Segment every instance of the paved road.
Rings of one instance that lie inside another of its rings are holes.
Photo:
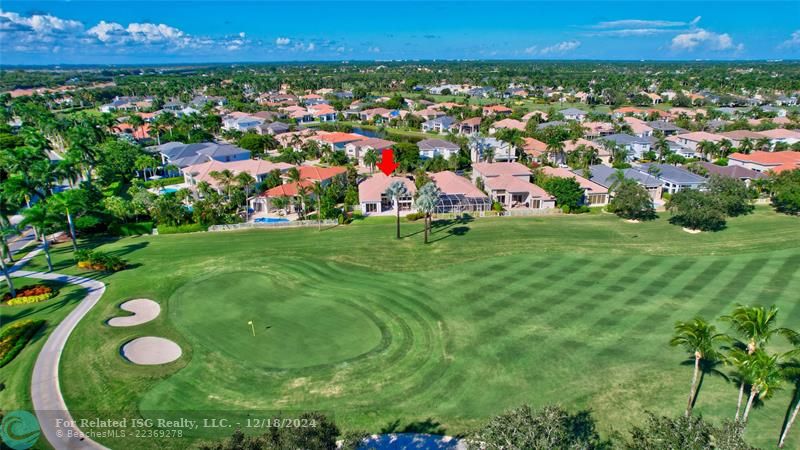
[[[32,228],[26,228],[22,233],[9,239],[9,248],[12,255],[13,255],[20,251],[27,246],[35,242],[35,236],[33,232]]]
[[[34,366],[31,387],[31,399],[45,439],[56,449],[104,449],[107,448],[87,437],[81,438],[81,430],[74,424],[61,393],[58,372],[60,360],[66,341],[79,322],[99,300],[105,291],[105,285],[101,282],[86,278],[53,273],[25,271],[19,269],[30,259],[42,250],[38,248],[21,259],[12,268],[12,277],[26,277],[74,284],[87,289],[87,295],[54,330],[48,338],[38,356]],[[72,380],[77,383],[82,380]]]

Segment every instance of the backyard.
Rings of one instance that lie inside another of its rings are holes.
[[[682,413],[691,377],[683,352],[668,346],[675,322],[699,316],[713,320],[739,303],[779,306],[779,325],[800,325],[800,269],[798,220],[760,207],[755,214],[731,219],[725,231],[692,235],[667,222],[665,212],[657,221],[633,224],[606,214],[434,222],[431,245],[423,246],[422,223],[402,222],[402,240],[394,240],[394,218],[376,218],[327,229],[298,229],[133,237],[111,241],[82,242],[127,259],[132,268],[100,278],[109,285],[103,298],[80,324],[68,342],[60,368],[61,388],[75,417],[100,409],[114,416],[157,417],[160,411],[325,411],[343,428],[375,432],[406,429],[453,434],[466,433],[493,415],[526,402],[536,406],[558,403],[572,410],[592,409],[605,436],[641,422],[646,411],[675,416]],[[120,346],[138,336],[161,336],[175,341],[184,350],[180,360],[161,366],[136,366],[120,357]],[[746,437],[753,445],[774,448],[792,392],[787,388],[753,412]],[[718,422],[735,414],[737,388],[720,377],[705,378],[695,412]],[[117,305],[132,298],[150,298],[161,304],[161,314],[154,320],[136,327],[114,328],[105,325],[109,318],[126,314]],[[0,371],[7,385],[0,398],[25,408],[24,368],[9,373],[8,366]],[[54,248],[55,272],[75,274],[69,244]],[[185,447],[176,440],[137,442],[158,447]],[[33,347],[25,350],[12,364],[31,365]],[[25,269],[40,270],[45,267],[41,254]],[[100,441],[115,448],[128,442],[114,438]],[[793,433],[786,448],[800,446],[800,435]],[[50,317],[57,321],[64,313],[56,310]]]

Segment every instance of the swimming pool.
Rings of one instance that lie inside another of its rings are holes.
[[[173,194],[179,191],[181,189],[177,187],[165,187],[160,190],[161,195],[162,194]]]
[[[273,218],[268,217],[264,218],[256,218],[253,223],[284,223],[289,222],[289,220],[284,218]]]

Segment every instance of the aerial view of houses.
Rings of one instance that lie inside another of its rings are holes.
[[[793,2],[614,2],[603,0],[580,6],[539,2],[371,2],[246,2],[134,2],[126,4],[8,0],[0,11],[0,445],[13,449],[579,449],[800,449],[800,104],[800,31]]]

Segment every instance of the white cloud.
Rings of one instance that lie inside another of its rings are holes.
[[[117,36],[124,34],[125,30],[120,24],[112,22],[110,23],[102,21],[88,30],[87,33],[94,36],[102,42],[109,42]]]
[[[792,33],[789,39],[783,42],[779,45],[779,48],[800,48],[800,29]]]
[[[368,52],[373,53],[380,53],[381,51],[381,49],[379,47],[375,46],[368,48]]]
[[[75,20],[63,19],[50,15],[34,14],[26,17],[14,12],[5,12],[0,9],[0,30],[5,31],[22,31],[27,30],[32,31],[40,35],[49,35],[61,33],[77,32],[83,30],[83,24]]]
[[[592,27],[594,28],[601,29],[626,28],[649,28],[676,27],[689,25],[689,23],[681,21],[651,20],[631,19],[626,19],[622,20],[608,21],[598,23]],[[695,20],[699,20],[698,16]]]
[[[305,51],[313,51],[316,49],[316,45],[313,43],[309,43],[306,47]]]
[[[589,34],[591,36],[633,37],[649,36],[667,33],[679,33],[694,30],[702,17],[698,16],[689,21],[650,20],[634,19],[629,19],[601,22],[591,27],[600,30]]]
[[[733,40],[729,34],[725,33],[720,34],[703,29],[697,29],[692,31],[676,35],[671,42],[671,49],[674,51],[692,51],[699,48],[715,51],[740,50],[744,48],[743,44],[735,44]]]
[[[581,44],[581,42],[576,40],[571,40],[569,41],[564,41],[544,48],[540,50],[540,54],[544,55],[554,53],[563,53],[571,51],[577,49]]]
[[[275,41],[276,45],[280,46],[284,46],[289,44],[291,41],[291,39],[287,37],[277,37]]]
[[[537,55],[544,56],[554,54],[562,54],[577,49],[581,44],[581,42],[576,40],[569,40],[545,47],[541,47],[534,45],[523,49],[523,52],[530,55]]]

